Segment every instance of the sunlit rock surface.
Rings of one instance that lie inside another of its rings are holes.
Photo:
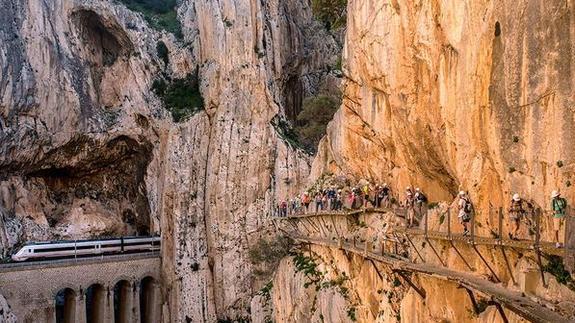
[[[535,202],[537,206],[549,209],[551,191],[559,188],[570,201],[575,197],[572,189],[575,148],[571,141],[575,134],[573,123],[573,56],[571,44],[574,36],[573,4],[562,1],[461,1],[420,2],[407,0],[393,1],[373,1],[351,0],[348,7],[348,24],[344,54],[344,101],[329,128],[314,165],[314,178],[326,170],[392,183],[399,195],[409,185],[422,187],[433,200],[449,200],[461,189],[470,191],[472,198],[483,212],[490,204],[495,207],[506,206],[515,192]],[[546,216],[542,224],[546,230],[545,238],[550,239],[551,223]],[[481,221],[493,225],[493,220],[483,215]]]

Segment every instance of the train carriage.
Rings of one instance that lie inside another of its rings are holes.
[[[82,256],[112,254],[117,253],[130,253],[152,251],[160,250],[160,244],[161,238],[158,236],[150,237],[124,237],[111,239],[91,240],[61,241],[33,243],[29,243],[25,245],[16,253],[12,256],[12,260],[18,262],[32,259],[55,258],[80,257]]]

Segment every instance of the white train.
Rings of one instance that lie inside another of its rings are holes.
[[[16,253],[11,257],[13,261],[25,261],[31,259],[54,258],[64,258],[81,256],[96,255],[119,253],[127,253],[146,252],[160,250],[161,237],[157,236],[150,237],[124,237],[111,239],[93,240],[59,241],[50,242],[30,243],[26,244]]]

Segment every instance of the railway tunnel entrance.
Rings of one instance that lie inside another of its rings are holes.
[[[56,313],[56,323],[74,323],[76,320],[75,314],[76,312],[76,294],[71,288],[66,288],[61,290],[57,293],[55,301]]]

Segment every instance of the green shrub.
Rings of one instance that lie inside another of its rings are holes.
[[[560,256],[550,255],[546,257],[548,261],[543,267],[543,270],[553,275],[556,279],[558,283],[565,285],[571,289],[571,290],[575,290],[575,283],[572,277],[569,272],[565,269],[563,260]]]
[[[345,26],[346,22],[346,18],[347,0],[312,0],[312,11],[317,20],[323,23],[327,30],[334,30],[339,28]]]
[[[274,128],[279,136],[291,146],[295,148],[306,149],[299,140],[298,134],[296,132],[289,122],[282,118],[278,115],[272,119],[271,123]]]
[[[306,98],[303,103],[302,111],[298,114],[297,119],[298,124],[295,129],[298,140],[306,149],[313,152],[326,132],[327,125],[332,119],[340,104],[340,101],[333,97],[324,95],[310,98]]]
[[[347,311],[347,315],[350,319],[350,320],[354,322],[357,321],[356,312],[356,308],[354,307],[349,307]]]
[[[306,288],[313,284],[316,285],[316,290],[319,290],[322,286],[317,284],[323,279],[324,275],[322,272],[317,269],[317,264],[313,258],[305,255],[300,252],[292,253],[293,259],[293,263],[297,272],[303,272],[309,281],[304,284],[304,288]]]
[[[183,36],[180,22],[177,18],[177,14],[176,10],[177,0],[118,0],[122,3],[126,5],[126,7],[133,11],[140,12],[151,27],[157,30],[164,30],[173,34],[179,39],[183,38]]]
[[[152,89],[162,100],[166,109],[170,111],[175,122],[180,122],[193,115],[204,108],[204,101],[199,89],[198,72],[194,74],[188,74],[185,78],[179,79],[174,79],[167,83],[164,79],[156,79],[152,85]]]

